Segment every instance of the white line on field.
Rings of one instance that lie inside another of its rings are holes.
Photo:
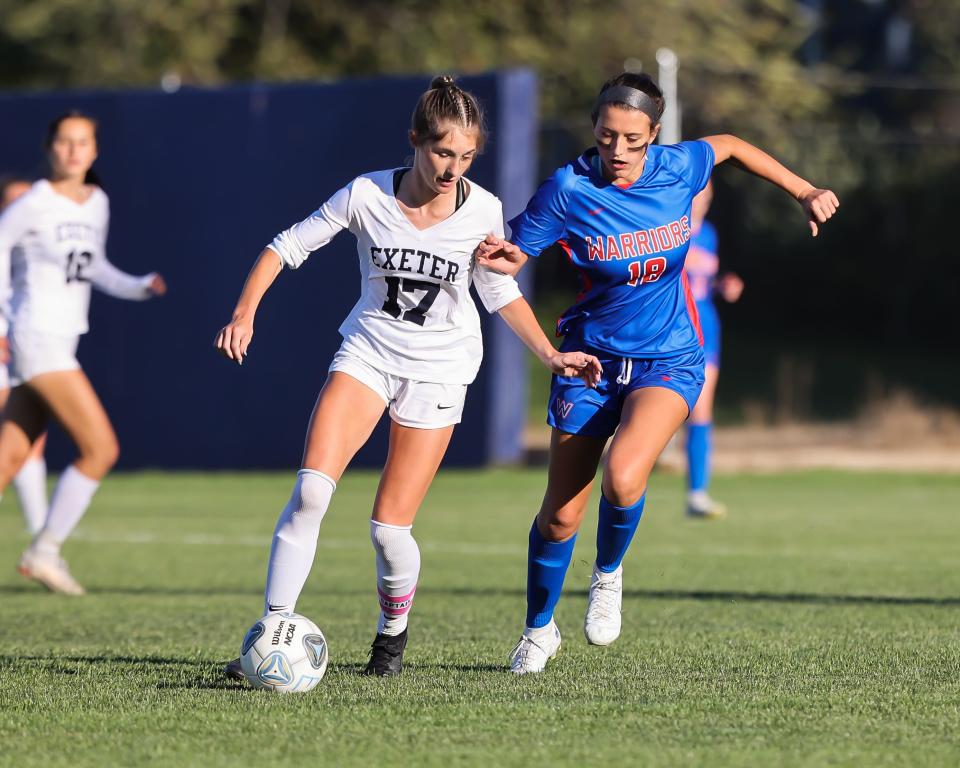
[[[250,535],[230,535],[203,533],[176,535],[140,531],[118,532],[79,530],[73,534],[72,539],[97,544],[253,547],[267,549],[270,545],[270,537]],[[826,552],[822,550],[770,549],[762,551],[742,549],[714,544],[700,547],[652,546],[644,553],[649,557],[731,557],[767,559],[774,558],[816,559],[845,563],[889,562],[889,556],[883,553],[871,554],[847,551]],[[526,546],[495,545],[442,541],[420,541],[422,551],[454,555],[484,557],[495,556],[524,557],[527,553]],[[369,551],[370,545],[364,536],[353,539],[337,539],[321,535],[318,542],[319,549],[351,551]],[[923,564],[929,567],[954,566],[956,561],[926,558]],[[913,562],[910,568],[915,568],[918,564]]]
[[[217,534],[188,534],[177,536],[143,532],[132,532],[120,533],[77,530],[71,538],[75,540],[100,544],[158,545],[215,546],[268,548],[271,542],[270,538],[259,536],[228,536]],[[420,542],[420,548],[429,551],[476,556],[502,555],[507,556],[524,556],[527,551],[525,547],[475,544],[467,544],[460,542]],[[321,536],[318,541],[318,548],[337,550],[367,550],[371,547],[365,539],[349,540]]]

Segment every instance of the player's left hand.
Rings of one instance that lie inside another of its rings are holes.
[[[167,291],[167,285],[163,277],[159,273],[155,273],[152,277],[152,279],[148,287],[148,289],[153,296],[163,296]]]
[[[9,342],[7,337],[0,337],[0,364],[7,365],[10,361]]]
[[[516,246],[507,240],[492,234],[488,234],[484,241],[479,244],[475,252],[478,264],[505,275],[515,276],[527,261],[527,256]]]
[[[738,301],[741,296],[744,289],[744,282],[736,273],[726,273],[720,277],[717,283],[717,291],[724,300],[729,303],[734,303]]]
[[[599,382],[602,374],[602,366],[599,360],[595,356],[581,352],[558,352],[548,359],[547,364],[553,373],[566,377],[580,377],[588,387],[595,388]]]
[[[819,230],[819,224],[824,223],[835,214],[840,204],[838,198],[832,190],[811,188],[798,196],[798,201],[801,205],[807,218],[813,236],[817,237]]]

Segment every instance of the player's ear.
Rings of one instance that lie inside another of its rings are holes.
[[[418,145],[417,142],[417,133],[412,129],[408,131],[408,139],[412,148],[416,149]]]
[[[658,122],[651,130],[650,138],[648,143],[651,144],[655,143],[660,130],[662,124]]]

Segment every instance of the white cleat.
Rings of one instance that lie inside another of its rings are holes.
[[[584,634],[589,644],[600,646],[610,645],[619,637],[621,630],[622,588],[622,565],[611,573],[599,571],[595,564],[588,596],[588,604],[584,622]]]
[[[81,596],[86,594],[85,590],[73,577],[70,573],[65,560],[59,557],[39,554],[28,548],[22,555],[17,568],[18,572],[23,576],[38,582],[53,592],[73,596]]]
[[[725,505],[712,499],[705,491],[692,491],[688,493],[687,502],[687,517],[692,519],[711,520],[717,520],[722,519],[727,515],[727,510]]]
[[[510,655],[510,670],[513,674],[520,675],[542,672],[548,662],[559,653],[561,645],[561,636],[555,623],[551,620],[547,626],[533,630],[527,628]]]

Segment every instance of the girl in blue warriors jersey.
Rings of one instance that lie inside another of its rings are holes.
[[[719,373],[721,334],[720,320],[714,302],[715,294],[732,303],[738,301],[743,289],[743,281],[731,272],[718,277],[719,266],[717,231],[705,217],[712,201],[712,183],[708,183],[704,189],[694,197],[691,215],[691,238],[684,266],[695,302],[703,336],[703,346],[705,361],[705,380],[701,393],[691,414],[687,432],[688,489],[687,502],[687,516],[696,519],[719,519],[726,515],[725,507],[710,497],[707,491],[709,483],[712,439],[713,404]]]
[[[624,72],[603,84],[591,115],[597,145],[547,178],[523,212],[511,221],[512,241],[490,235],[478,250],[478,263],[514,275],[526,260],[559,241],[582,276],[583,288],[575,303],[558,319],[558,334],[564,336],[563,349],[581,349],[599,357],[604,370],[596,389],[572,377],[554,376],[547,420],[553,428],[547,490],[529,536],[526,627],[511,655],[511,671],[520,674],[540,672],[560,648],[560,635],[553,616],[600,459],[610,440],[604,464],[595,560],[584,627],[588,643],[607,646],[619,636],[621,623],[622,561],[642,514],[649,472],[660,452],[694,407],[704,382],[703,335],[683,266],[692,233],[691,206],[694,196],[705,188],[715,165],[727,160],[781,187],[799,203],[814,236],[840,205],[833,192],[815,187],[754,146],[730,134],[667,146],[654,146],[664,106],[663,94],[649,76]]]

